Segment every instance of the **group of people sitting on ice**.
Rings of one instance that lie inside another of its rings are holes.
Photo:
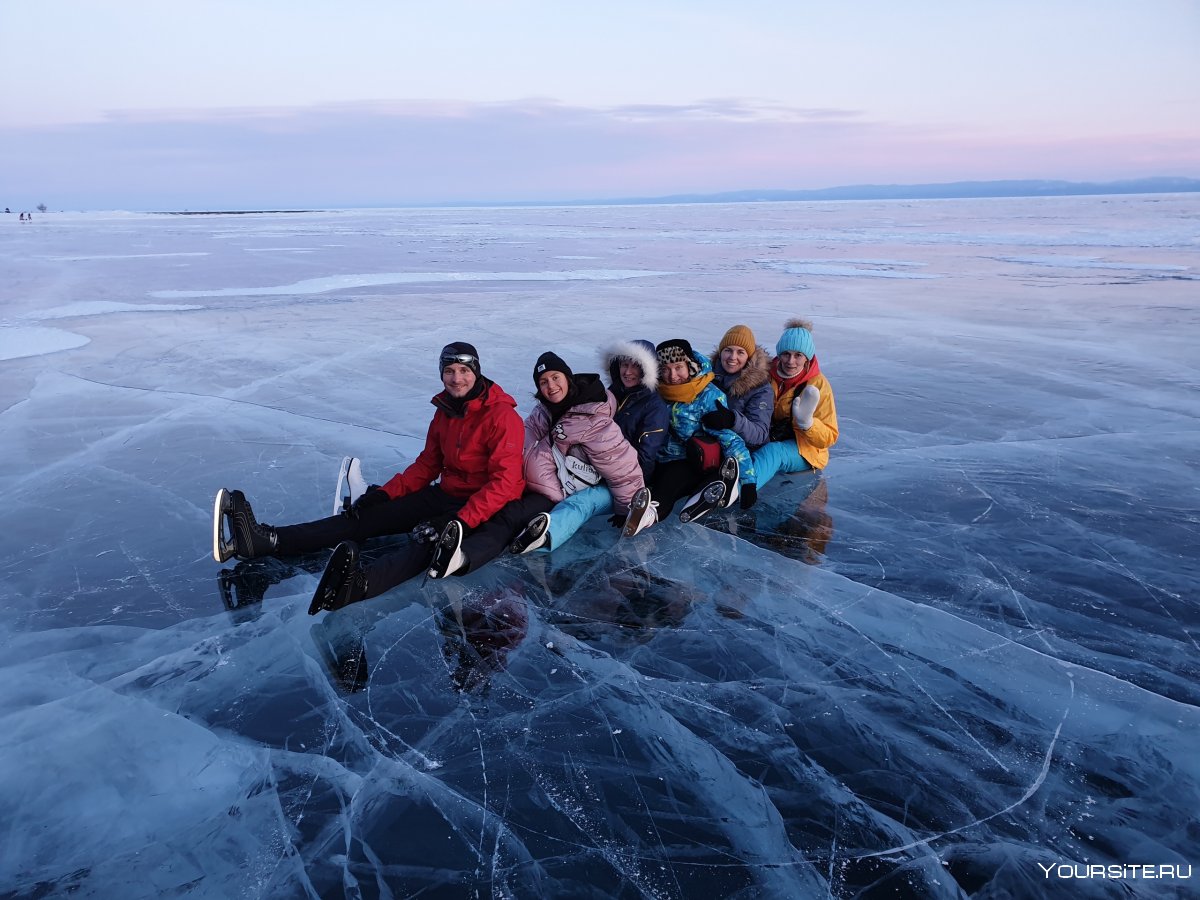
[[[468,574],[508,549],[517,554],[560,548],[590,517],[604,515],[629,538],[668,516],[683,497],[680,521],[693,521],[718,508],[754,506],[759,490],[777,474],[824,468],[839,432],[833,392],[818,364],[809,321],[788,321],[771,356],[744,324],[728,329],[710,358],[695,351],[687,340],[677,337],[655,345],[641,339],[618,343],[602,354],[610,385],[606,387],[598,374],[577,373],[551,350],[538,357],[532,372],[538,404],[523,423],[511,396],[483,374],[477,348],[462,341],[446,345],[438,358],[443,390],[431,399],[435,409],[423,450],[412,464],[382,485],[372,485],[338,515],[297,525],[275,527],[258,522],[242,491],[219,490],[214,507],[213,550],[215,560],[297,556],[334,547],[309,608],[310,615],[375,597],[424,571],[432,578]],[[359,545],[371,538],[409,533],[410,542],[369,562],[360,558]]]

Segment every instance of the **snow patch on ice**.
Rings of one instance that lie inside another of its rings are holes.
[[[169,290],[150,292],[150,296],[162,299],[245,296],[271,296],[321,293],[352,288],[404,284],[461,282],[534,281],[606,281],[666,275],[670,273],[640,270],[574,270],[558,272],[421,272],[343,275],[309,279],[285,285],[251,288],[239,287],[191,291]]]
[[[135,304],[111,301],[80,301],[73,303],[27,314],[23,318],[39,321],[43,320],[97,315],[124,312],[169,312],[198,310],[204,307],[195,305]]]
[[[153,253],[137,254],[111,254],[89,255],[53,256],[40,258],[49,261],[84,261],[107,260],[118,260],[160,258],[193,257],[201,257],[211,255],[206,251],[194,251],[190,252]]]
[[[1140,271],[1184,272],[1190,270],[1190,266],[1155,264],[1110,262],[1104,261],[1099,257],[1044,255],[1025,255],[1023,256],[1007,256],[995,257],[998,261],[1052,267],[1131,270]]]
[[[842,277],[860,277],[906,279],[934,279],[942,277],[936,274],[928,274],[909,271],[897,271],[901,269],[921,267],[923,263],[892,260],[847,260],[811,259],[798,261],[776,261],[760,260],[756,261],[769,268],[797,275],[808,275]]]
[[[84,346],[91,341],[88,337],[54,328],[11,326],[0,325],[0,360],[4,360],[43,355]]]

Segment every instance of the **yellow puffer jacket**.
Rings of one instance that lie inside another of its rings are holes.
[[[829,461],[829,449],[837,440],[839,432],[835,401],[831,385],[823,375],[818,374],[808,383],[817,387],[821,394],[814,414],[812,426],[805,432],[796,427],[791,415],[791,405],[795,395],[795,391],[788,391],[781,395],[778,384],[772,379],[771,383],[776,394],[772,420],[776,422],[790,421],[799,452],[814,469],[823,469]]]

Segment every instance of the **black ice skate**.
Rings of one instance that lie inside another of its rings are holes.
[[[714,481],[705,486],[701,491],[691,497],[680,514],[680,521],[684,523],[695,521],[719,507],[725,493],[725,484],[721,481]]]
[[[213,516],[213,559],[221,564],[234,557],[244,560],[273,555],[277,548],[278,539],[274,528],[257,523],[250,505],[242,492],[237,490],[230,492],[223,488],[216,493]]]
[[[442,578],[456,573],[465,567],[467,560],[461,548],[463,536],[462,524],[456,519],[450,521],[443,530],[438,540],[430,566],[427,573],[429,578]]]
[[[363,600],[367,590],[366,576],[359,562],[359,548],[355,543],[347,541],[338,544],[333,551],[315,591],[308,611],[309,615],[315,615],[322,610],[333,611]]]
[[[549,545],[550,541],[549,527],[551,522],[550,513],[539,513],[531,519],[510,545],[510,552],[517,554],[525,554]]]
[[[724,497],[720,503],[720,508],[725,509],[732,505],[740,497],[740,466],[736,458],[730,456],[723,461],[719,474],[721,480],[725,487]]]
[[[622,537],[632,537],[657,522],[657,503],[653,502],[648,488],[643,487],[637,491],[632,499],[622,532]]]

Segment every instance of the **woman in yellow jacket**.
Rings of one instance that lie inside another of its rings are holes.
[[[770,365],[770,379],[775,395],[770,441],[754,452],[753,457],[759,491],[775,474],[824,469],[828,462],[829,449],[836,441],[839,433],[835,402],[831,385],[821,372],[815,353],[811,323],[801,319],[788,320],[776,346],[777,355]]]

